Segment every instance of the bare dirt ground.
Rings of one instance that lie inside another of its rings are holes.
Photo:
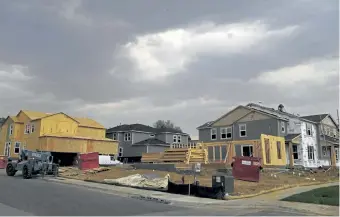
[[[330,170],[326,172],[322,170],[318,170],[314,173],[307,171],[290,171],[284,172],[265,170],[260,173],[260,182],[250,182],[238,180],[235,180],[234,191],[233,195],[243,195],[254,194],[265,191],[290,185],[294,186],[298,184],[314,183],[335,181],[339,181],[339,170]],[[65,168],[61,168],[60,175],[61,177],[78,179],[81,180],[103,181],[105,179],[114,179],[136,174],[164,177],[168,174],[170,175],[170,180],[177,183],[182,183],[182,174],[159,171],[135,169],[115,167],[105,167],[98,171],[90,171],[84,172],[72,167],[67,167]],[[212,175],[217,171],[212,168],[207,168],[202,170],[201,175],[198,175],[197,178],[202,186],[211,186],[212,182]],[[193,175],[184,175],[185,183],[193,183],[194,179]]]

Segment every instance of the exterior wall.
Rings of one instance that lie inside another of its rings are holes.
[[[204,142],[212,142],[211,139],[211,128],[206,128],[202,129],[199,129],[198,131],[199,141]],[[217,133],[219,133],[218,131]]]
[[[77,133],[78,123],[74,120],[67,116],[63,114],[57,114],[41,119],[40,122],[41,127],[40,134],[41,135],[55,134],[62,135],[76,135]]]
[[[152,133],[148,133],[136,132],[132,132],[133,142],[134,144],[147,139],[151,138],[150,135],[154,134]]]
[[[105,138],[105,129],[94,128],[86,127],[79,126],[77,129],[76,136],[80,136],[94,138]]]
[[[103,141],[97,140],[79,139],[69,138],[47,137],[43,137],[39,139],[39,150],[45,151],[58,152],[78,153],[97,152],[101,154],[108,154],[117,155],[118,151],[118,143],[115,141]]]
[[[147,152],[145,153],[157,153],[164,152],[166,148],[167,149],[170,147],[160,146],[151,146],[151,145],[147,147],[146,150]]]
[[[287,163],[287,157],[286,152],[285,139],[282,137],[273,136],[269,135],[262,134],[261,137],[261,147],[262,151],[263,161],[262,161],[264,165],[283,166],[285,166]],[[268,139],[269,141],[269,152],[268,152],[270,156],[270,163],[267,163],[267,151],[265,145],[265,139]],[[280,160],[278,157],[278,153],[277,142],[280,142],[281,156]]]
[[[7,142],[11,142],[9,154],[10,157],[15,157],[19,155],[15,153],[15,146],[16,142],[19,142],[20,144],[20,148],[21,148],[23,140],[23,137],[21,133],[23,131],[23,127],[21,126],[24,124],[14,122],[11,118],[8,118],[6,122],[2,125],[0,133],[0,155],[4,155],[5,153],[5,145]],[[10,128],[11,124],[13,127],[13,133],[14,134],[10,135]]]
[[[298,165],[303,166],[309,168],[314,168],[322,165],[323,161],[320,161],[320,156],[319,156],[317,139],[318,135],[317,134],[317,128],[315,124],[312,124],[312,132],[313,132],[312,136],[308,136],[306,130],[306,122],[301,121],[301,142],[298,146],[298,152],[299,158],[298,160],[294,160],[294,165]],[[312,146],[314,149],[314,160],[309,160],[308,157],[308,146]]]
[[[251,110],[245,107],[241,106],[239,106],[227,114],[225,115],[214,123],[212,127],[226,126],[231,125],[240,118],[251,112]]]
[[[271,119],[246,122],[238,122],[234,124],[234,130],[233,135],[234,140],[250,140],[261,139],[261,134],[264,134],[276,136],[280,136],[279,129],[278,127],[280,123],[281,122],[276,119],[272,118]],[[239,128],[240,124],[246,124],[246,130],[247,136],[245,137],[240,137],[240,135]]]

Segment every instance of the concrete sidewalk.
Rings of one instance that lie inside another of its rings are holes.
[[[181,195],[167,193],[165,192],[146,190],[110,185],[81,181],[81,180],[61,178],[49,178],[44,180],[65,184],[70,184],[98,190],[108,193],[126,197],[130,197],[138,199],[157,201],[157,202],[182,206],[199,208],[206,205],[210,208],[219,209],[250,209],[248,208],[257,209],[263,209],[286,210],[303,212],[309,215],[320,215],[339,216],[339,207],[322,205],[301,203],[279,201],[284,198],[299,193],[322,187],[336,185],[339,183],[333,183],[311,186],[297,187],[267,194],[258,196],[257,197],[234,200],[216,200],[212,199]]]

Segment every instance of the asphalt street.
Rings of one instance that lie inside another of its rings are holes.
[[[6,177],[4,170],[0,170],[0,215],[5,216],[42,216],[66,216],[64,215],[72,216],[76,215],[89,216],[113,216],[117,215],[124,216],[140,215],[155,216],[189,216],[206,216],[217,215],[222,216],[251,215],[264,216],[262,215],[293,216],[302,214],[288,212],[268,210],[236,210],[238,209],[227,210],[205,207],[196,208],[181,206],[182,207],[150,201],[146,201],[112,194],[83,187],[57,183],[46,181],[40,178],[34,178],[29,180],[25,180],[18,174],[14,177]]]

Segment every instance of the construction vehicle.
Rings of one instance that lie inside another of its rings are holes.
[[[13,160],[9,159],[6,168],[6,172],[8,176],[14,176],[17,171],[21,171],[24,179],[30,179],[34,175],[40,174],[43,178],[45,175],[51,175],[58,176],[59,165],[54,163],[53,162],[53,157],[50,152],[34,151],[24,150],[24,149],[20,151],[19,160]]]

